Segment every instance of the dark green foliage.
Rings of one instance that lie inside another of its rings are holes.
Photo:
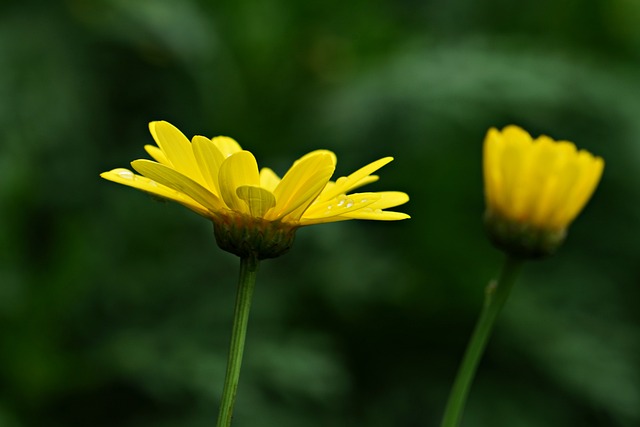
[[[338,174],[346,174],[384,155],[396,157],[370,189],[407,191],[413,200],[402,209],[414,218],[400,223],[348,222],[299,229],[291,253],[262,263],[258,277],[234,426],[318,427],[323,426],[437,426],[456,368],[481,303],[484,285],[498,268],[500,257],[483,234],[481,143],[488,127],[516,123],[531,132],[573,141],[606,159],[604,178],[594,198],[569,231],[567,242],[554,258],[528,264],[501,317],[471,393],[464,427],[626,427],[640,424],[640,280],[638,241],[640,234],[640,26],[640,7],[632,1],[615,0],[510,2],[501,0],[443,2],[374,0],[307,2],[301,1],[33,0],[2,2],[0,10],[0,425],[4,427],[205,427],[215,423],[230,332],[238,259],[216,248],[211,223],[178,205],[156,202],[145,194],[100,179],[97,174],[146,156],[141,146],[152,142],[146,123],[166,119],[188,134],[229,135],[256,154],[258,161],[282,174],[297,157],[316,148],[332,149],[339,156]]]

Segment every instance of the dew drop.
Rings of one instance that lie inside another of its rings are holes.
[[[130,171],[126,170],[122,170],[116,173],[122,178],[131,180],[134,179],[134,174]]]
[[[345,199],[341,199],[338,203],[337,206],[340,207],[344,205],[345,201]]]
[[[351,208],[354,204],[353,200],[349,199],[348,202],[347,202],[345,207],[347,208]]]

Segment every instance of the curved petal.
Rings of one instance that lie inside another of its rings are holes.
[[[406,193],[397,191],[387,191],[383,192],[375,192],[380,198],[368,207],[375,209],[386,209],[402,205],[409,201],[409,197]]]
[[[374,182],[376,182],[380,179],[378,175],[370,175],[363,178],[351,186],[350,190],[349,191],[356,189]]]
[[[175,170],[164,165],[147,160],[137,160],[132,163],[133,168],[143,175],[152,179],[188,196],[208,209],[213,212],[218,211],[225,208],[219,198],[196,182],[185,176]]]
[[[275,206],[275,197],[272,192],[260,187],[248,186],[239,186],[236,191],[238,197],[247,203],[251,216],[259,218],[263,218],[266,212],[274,206]]]
[[[361,182],[367,183],[367,177],[379,169],[392,161],[394,157],[385,157],[369,164],[359,169],[348,176],[339,178],[331,188],[323,192],[319,198],[320,201],[331,199],[341,194],[345,194],[353,189],[362,185]]]
[[[380,200],[381,196],[376,193],[360,193],[346,196],[342,195],[331,200],[315,204],[304,212],[302,218],[306,220],[333,217],[346,214],[367,207]]]
[[[275,172],[269,168],[262,168],[260,171],[260,186],[272,192],[273,192],[282,179],[278,176]]]
[[[241,151],[231,155],[222,163],[219,173],[219,178],[220,192],[223,199],[228,208],[241,213],[250,214],[249,205],[237,195],[237,189],[242,186],[260,187],[260,182],[257,163],[253,154],[248,151]]]
[[[350,220],[369,220],[392,221],[402,220],[411,218],[408,214],[392,211],[386,211],[378,209],[372,209],[369,207],[362,209],[339,216],[322,218],[312,218],[310,219],[302,218],[299,225],[304,226]]]
[[[376,209],[371,211],[364,209],[344,215],[344,219],[354,219],[369,220],[390,221],[394,221],[408,219],[412,218],[408,214],[399,212],[392,211],[388,211]]]
[[[162,198],[180,203],[199,214],[207,217],[208,210],[203,206],[184,194],[166,186],[156,182],[146,177],[135,174],[127,169],[121,168],[117,168],[99,175],[103,178],[121,184],[126,185]]]
[[[222,154],[224,158],[226,158],[238,152],[242,151],[241,146],[232,138],[224,136],[219,136],[211,139],[212,142],[218,149]]]
[[[148,144],[144,146],[146,152],[155,160],[159,163],[166,165],[171,167],[172,165],[166,157],[164,153],[161,149],[156,146]]]
[[[547,137],[541,136],[532,143],[525,154],[522,167],[520,171],[518,180],[505,183],[505,185],[511,185],[518,188],[512,191],[518,195],[513,200],[513,204],[502,209],[504,213],[508,207],[513,218],[522,221],[531,221],[534,213],[540,200],[549,188],[548,184],[552,182],[552,174],[549,173],[548,167],[553,168],[557,160],[555,145],[556,142]]]
[[[156,121],[149,124],[150,131],[166,158],[175,169],[182,174],[201,184],[205,184],[193,154],[191,144],[184,134],[174,126],[165,121]]]
[[[522,177],[521,173],[526,166],[530,158],[529,153],[532,143],[531,137],[522,129],[511,127],[507,127],[503,131],[502,149],[500,153],[500,163],[498,167],[501,179],[504,183],[503,191],[501,193],[501,208],[506,211],[512,213],[514,207],[521,203],[523,198],[527,197],[526,191],[523,193],[520,182]]]
[[[574,159],[576,155],[576,148],[574,144],[566,142],[552,142],[548,150],[547,157],[541,158],[540,163],[536,165],[538,169],[539,182],[533,187],[534,191],[527,193],[532,205],[531,214],[531,223],[545,228],[551,225],[549,221],[559,206],[563,206],[567,197],[578,177],[579,168]]]
[[[578,214],[583,209],[595,190],[596,186],[600,179],[603,171],[604,163],[601,158],[596,158],[586,151],[582,150],[574,157],[572,170],[565,178],[567,185],[563,187],[561,202],[550,216],[549,220],[551,225],[561,228],[573,221]]]
[[[385,209],[401,205],[409,201],[409,197],[406,193],[393,191],[385,192],[362,193],[340,196],[331,202],[324,202],[315,204],[306,211],[301,221],[302,226],[324,222],[331,222],[352,219],[393,220],[397,220],[411,218],[406,214],[397,212],[383,211]]]
[[[486,135],[483,150],[483,167],[485,186],[485,197],[487,206],[496,207],[494,206],[502,207],[498,199],[502,192],[503,181],[499,166],[502,150],[504,146],[504,142],[499,131],[495,128],[490,128]]]
[[[279,219],[292,213],[290,220],[295,221],[299,219],[307,208],[321,192],[329,180],[335,169],[335,154],[325,150],[318,150],[296,161],[282,179],[275,189],[276,205],[268,214],[268,219]]]
[[[337,156],[332,151],[324,149],[319,149],[310,152],[297,159],[292,166],[296,164],[296,163],[303,162],[310,158],[317,156],[318,154],[329,155],[334,166],[337,164]]]
[[[194,136],[191,143],[196,162],[207,185],[212,192],[218,196],[220,196],[219,178],[219,170],[221,165],[225,158],[223,154],[211,140],[202,136]]]

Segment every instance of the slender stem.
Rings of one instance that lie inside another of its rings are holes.
[[[251,302],[259,263],[256,257],[251,256],[241,258],[240,270],[233,325],[232,334],[223,391],[217,424],[217,427],[229,427],[231,424],[235,399],[237,391],[244,347]]]
[[[441,427],[458,427],[460,422],[471,384],[495,322],[510,293],[522,263],[520,260],[507,256],[505,260],[498,280],[492,280],[486,288],[483,308],[480,315],[460,366],[446,406]]]

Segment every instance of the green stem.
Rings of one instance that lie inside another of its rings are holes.
[[[521,260],[507,256],[504,263],[498,280],[492,280],[486,288],[483,308],[480,315],[460,366],[446,406],[441,427],[458,427],[460,422],[471,384],[495,322],[510,293],[522,263]]]
[[[234,317],[231,341],[223,390],[218,419],[217,423],[217,427],[229,427],[231,424],[235,399],[237,391],[248,322],[251,303],[259,262],[256,257],[251,256],[241,258],[240,270]]]

